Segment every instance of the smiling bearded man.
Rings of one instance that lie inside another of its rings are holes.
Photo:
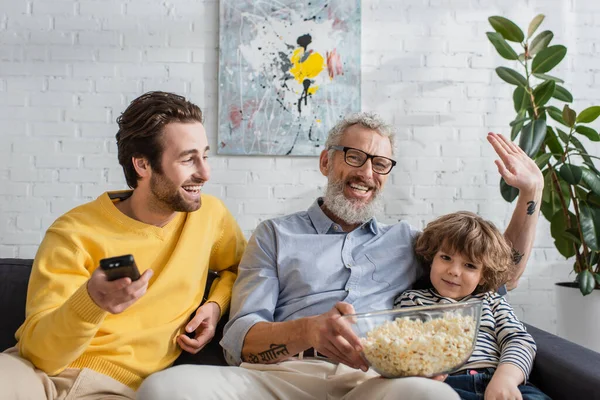
[[[358,225],[368,221],[383,210],[381,191],[390,171],[396,163],[391,157],[394,149],[394,138],[392,129],[375,116],[371,115],[358,114],[344,119],[332,129],[325,145],[327,150],[321,154],[320,163],[321,172],[328,177],[328,183],[322,206],[323,211],[333,220],[349,230]],[[369,155],[370,150],[376,155]]]

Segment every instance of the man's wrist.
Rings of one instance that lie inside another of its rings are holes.
[[[300,325],[301,339],[310,347],[314,347],[310,339],[310,335],[313,328],[312,329],[312,324],[313,320],[317,317],[312,316],[314,317],[304,317],[297,320]]]
[[[216,309],[217,313],[216,313],[220,318],[221,312],[221,307],[216,301],[212,301],[210,300],[206,302],[205,305],[212,304],[214,304],[216,307]]]
[[[519,198],[525,201],[536,201],[536,202],[540,201],[542,197],[543,189],[544,185],[543,184],[541,185],[535,185],[529,188],[525,189],[519,191]]]

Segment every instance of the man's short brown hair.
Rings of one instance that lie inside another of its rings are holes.
[[[127,183],[130,188],[136,188],[139,177],[133,165],[132,157],[146,158],[152,169],[158,173],[162,173],[161,160],[163,152],[162,133],[165,125],[175,122],[183,123],[194,122],[203,122],[202,112],[198,106],[188,101],[184,97],[171,93],[156,91],[146,93],[133,100],[124,112],[117,119],[119,130],[116,136],[118,151],[118,160],[123,169]]]
[[[462,211],[440,217],[429,223],[417,239],[414,247],[417,258],[429,273],[433,259],[439,250],[453,254],[459,253],[474,263],[483,265],[482,273],[483,283],[475,292],[484,292],[498,289],[501,285],[505,284],[513,271],[514,265],[511,245],[491,222],[487,221],[472,212]]]

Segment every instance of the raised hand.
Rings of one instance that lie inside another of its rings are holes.
[[[495,161],[499,172],[507,184],[522,191],[528,191],[539,190],[543,187],[544,181],[542,173],[534,161],[517,145],[500,134],[493,133],[489,133],[487,139],[493,147],[500,159]]]

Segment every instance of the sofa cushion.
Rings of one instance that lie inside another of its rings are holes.
[[[0,259],[0,317],[3,321],[0,325],[0,352],[15,345],[16,341],[14,335],[19,326],[24,322],[27,288],[33,260],[27,259]]]

